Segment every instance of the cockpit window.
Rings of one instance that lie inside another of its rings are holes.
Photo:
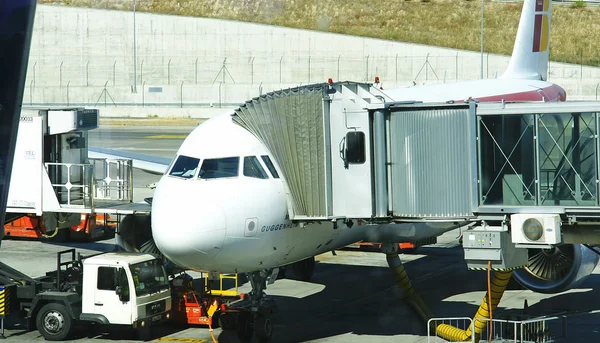
[[[202,164],[199,175],[199,179],[211,179],[233,177],[237,177],[239,168],[239,157],[227,157],[229,158],[211,159],[205,159]]]
[[[169,174],[171,176],[181,177],[187,179],[191,178],[195,175],[200,161],[199,159],[182,155],[177,158]]]
[[[262,179],[268,179],[268,176],[265,171],[260,164],[259,160],[254,156],[248,156],[244,157],[244,161],[243,174],[244,176]]]
[[[268,155],[263,155],[261,157],[263,161],[269,170],[272,175],[275,179],[279,178],[279,176],[271,160]]]

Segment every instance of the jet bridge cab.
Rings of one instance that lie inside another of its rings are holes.
[[[7,223],[27,215],[32,220],[24,221],[22,225],[5,225],[5,234],[26,237],[55,236],[60,232],[69,233],[71,227],[78,227],[82,220],[88,231],[88,238],[95,238],[97,233],[94,225],[96,213],[113,214],[124,214],[134,212],[144,212],[143,207],[133,205],[132,162],[128,159],[88,158],[88,132],[99,127],[99,113],[98,109],[72,108],[24,108],[21,114],[16,142],[15,153],[7,204]],[[149,205],[144,211],[149,212]]]

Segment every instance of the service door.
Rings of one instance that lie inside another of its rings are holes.
[[[95,314],[100,314],[105,316],[111,324],[131,324],[132,303],[131,299],[124,301],[120,300],[117,290],[118,284],[124,284],[126,287],[121,286],[121,290],[128,295],[130,293],[127,284],[127,278],[125,275],[125,270],[122,268],[100,266],[98,269],[94,301]],[[119,283],[119,279],[124,281]]]
[[[333,215],[351,218],[369,218],[373,214],[371,174],[371,154],[370,123],[368,111],[355,104],[350,107],[347,101],[333,100],[330,108],[331,158]]]

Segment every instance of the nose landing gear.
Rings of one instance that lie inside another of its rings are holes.
[[[226,330],[235,329],[238,337],[242,342],[249,342],[254,335],[258,341],[262,343],[266,343],[271,339],[273,331],[273,326],[271,317],[276,311],[275,303],[266,298],[265,291],[268,279],[274,281],[277,276],[277,272],[264,270],[259,272],[253,272],[248,275],[253,290],[247,294],[244,298],[237,303],[231,305],[226,313],[221,314],[220,319],[222,329]]]

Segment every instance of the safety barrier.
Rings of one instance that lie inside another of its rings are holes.
[[[446,318],[432,318],[428,320],[427,325],[428,330],[427,343],[444,343],[448,341],[440,337],[436,336],[436,331],[439,326],[442,325],[464,331],[468,330],[469,328],[473,328],[473,319],[468,317],[450,317]],[[468,340],[458,341],[456,342],[475,342],[474,338],[468,337]]]
[[[567,337],[567,315],[558,315],[556,316],[547,316],[523,320],[514,320],[492,319],[490,324],[490,319],[477,317],[473,320],[467,317],[445,318],[433,318],[428,321],[428,328],[437,328],[442,324],[465,330],[469,327],[474,331],[474,323],[478,321],[487,323],[479,336],[474,335],[465,341],[458,340],[457,342],[477,342],[481,341],[496,342],[533,343],[550,343],[557,342]],[[434,343],[451,342],[440,337],[435,336],[435,330],[428,330],[428,343]]]
[[[91,207],[93,204],[92,192],[93,168],[91,164],[60,163],[47,162],[45,167],[51,181],[51,183],[61,207]]]
[[[132,160],[128,159],[116,159],[90,158],[89,161],[93,167],[94,173],[94,199],[108,200],[133,201],[133,177]]]

